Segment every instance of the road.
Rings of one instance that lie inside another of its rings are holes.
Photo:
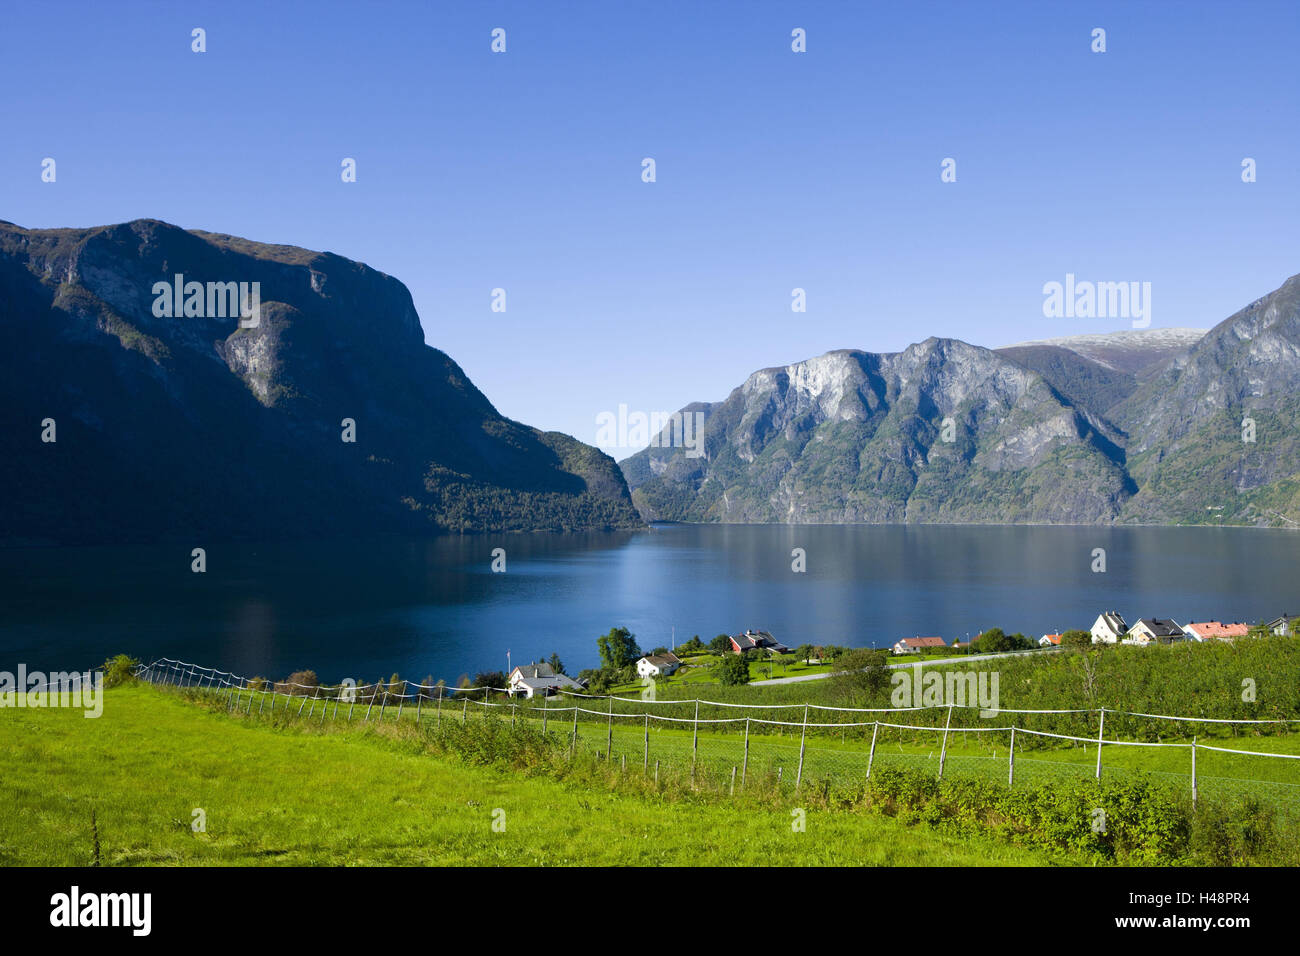
[[[885,665],[890,669],[895,669],[913,667],[919,664],[923,666],[940,666],[957,662],[980,662],[994,659],[1021,656],[1029,654],[1042,654],[1060,650],[1059,646],[1048,649],[1041,648],[1019,651],[988,654],[964,655],[920,661],[907,661]],[[770,686],[780,684],[790,684],[822,679],[832,676],[833,671],[820,672],[822,673],[756,681],[751,681],[749,686]]]

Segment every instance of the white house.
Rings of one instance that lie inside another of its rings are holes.
[[[905,638],[893,644],[893,654],[918,654],[928,650],[947,646],[944,640],[940,637],[919,637]]]
[[[641,678],[660,676],[668,676],[675,672],[681,665],[681,661],[671,652],[659,655],[648,655],[641,658],[637,661],[637,673]]]
[[[1119,642],[1129,630],[1124,618],[1115,610],[1101,613],[1094,623],[1090,631],[1093,643],[1104,643],[1113,644]]]
[[[1171,620],[1142,618],[1134,624],[1122,643],[1144,646],[1154,643],[1169,643],[1179,640],[1184,640],[1185,636],[1181,627]]]
[[[1059,646],[1061,641],[1061,635],[1058,633],[1054,634],[1046,634],[1042,635],[1039,641],[1039,645],[1044,647],[1049,646]]]
[[[581,690],[581,684],[566,675],[557,673],[550,665],[544,662],[516,666],[509,675],[507,684],[510,694],[531,699],[536,694],[543,696],[551,696],[563,689]]]
[[[1289,615],[1284,615],[1270,622],[1266,625],[1271,632],[1278,636],[1289,636],[1296,627],[1297,623],[1300,619]]]

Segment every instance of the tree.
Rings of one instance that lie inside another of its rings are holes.
[[[496,689],[505,688],[507,680],[506,675],[499,671],[489,671],[476,674],[474,681],[474,687],[480,690],[485,687]]]
[[[691,639],[678,648],[685,654],[697,654],[705,652],[708,648],[700,639],[698,635],[694,635]]]
[[[557,653],[552,653],[547,661],[556,674],[565,674],[564,664]]]
[[[747,654],[742,653],[723,656],[723,660],[717,665],[717,672],[720,683],[726,686],[735,686],[747,684],[750,679]]]
[[[1071,629],[1061,633],[1060,646],[1065,647],[1085,647],[1092,645],[1092,637],[1090,632],[1077,629]]]
[[[1010,639],[1001,629],[994,627],[980,634],[972,643],[972,648],[982,653],[1001,652],[1012,649],[1012,643]]]
[[[795,651],[796,658],[806,664],[813,655],[813,645],[805,643],[798,646]]]
[[[612,628],[609,633],[598,638],[598,647],[603,669],[614,671],[632,664],[641,656],[635,637],[627,628],[617,626]]]
[[[830,679],[829,686],[833,697],[846,701],[867,700],[888,688],[891,683],[891,673],[887,666],[890,657],[885,650],[861,648],[850,650],[839,659],[839,667]]]
[[[725,654],[732,650],[732,647],[729,636],[725,634],[719,634],[708,644],[708,650],[714,653],[721,654]]]
[[[667,654],[669,651],[668,647],[660,646],[653,649],[650,653],[651,655],[655,656]]]

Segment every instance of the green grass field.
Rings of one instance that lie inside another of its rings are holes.
[[[101,719],[85,719],[78,710],[0,710],[0,865],[85,865],[92,862],[97,837],[101,865],[220,865],[529,864],[674,865],[1029,865],[1082,862],[1068,854],[1032,851],[989,839],[959,837],[865,813],[808,809],[806,832],[793,832],[791,810],[801,805],[793,792],[774,802],[719,799],[719,795],[592,787],[494,767],[475,766],[431,751],[406,715],[401,725],[297,721],[284,725],[223,712],[146,685],[110,689]],[[192,832],[192,812],[200,807],[206,816],[206,832]],[[496,810],[504,811],[504,833],[492,828]]]

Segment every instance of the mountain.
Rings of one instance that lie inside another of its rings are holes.
[[[897,354],[836,351],[795,365],[756,371],[721,404],[687,406],[704,415],[703,455],[691,458],[681,448],[651,447],[621,463],[636,504],[647,519],[693,521],[824,523],[849,522],[1101,522],[1114,520],[1133,491],[1123,467],[1123,453],[1111,428],[1087,411],[1070,405],[1043,377],[987,349],[951,339],[930,338]]]
[[[8,543],[185,539],[201,544],[207,537],[305,535],[342,532],[567,530],[640,526],[623,478],[612,459],[566,435],[543,432],[502,417],[449,356],[427,345],[408,290],[396,279],[339,256],[184,229],[151,219],[92,229],[29,230],[0,221],[0,315],[8,345],[0,354],[1,541]],[[230,282],[260,288],[260,316],[243,320],[207,284]],[[171,317],[173,295],[156,293],[180,274],[209,290],[193,302],[202,315]],[[53,419],[55,442],[42,441],[45,419]],[[353,420],[355,441],[345,441],[344,419]]]
[[[651,446],[620,463],[638,509],[649,520],[818,523],[851,522],[1215,523],[1282,524],[1300,517],[1300,444],[1297,440],[1295,384],[1300,381],[1299,276],[1208,332],[1190,329],[1150,330],[1029,342],[992,351],[951,339],[929,339],[898,353],[879,354],[849,350],[754,373],[723,402],[691,404],[682,410],[703,415],[703,455],[691,458],[683,448]],[[1256,442],[1242,442],[1242,417],[1256,419]]]
[[[1219,324],[1180,357],[1166,363],[1114,412],[1129,435],[1130,470],[1140,489],[1126,510],[1130,520],[1153,522],[1215,522],[1295,526],[1300,519],[1300,391],[1300,276],[1296,276]]]
[[[1190,349],[1207,334],[1207,330],[1186,328],[1167,328],[1163,329],[1121,330],[1107,333],[1078,335],[1025,342],[997,349],[1002,353],[1041,346],[1066,349],[1114,371],[1136,375],[1152,366]]]
[[[1138,390],[1139,383],[1164,364],[1187,351],[1206,334],[1204,329],[1172,329],[1126,330],[1103,334],[1073,336],[1027,342],[995,349],[999,354],[1038,373],[1071,402],[1104,417],[1117,405]]]

